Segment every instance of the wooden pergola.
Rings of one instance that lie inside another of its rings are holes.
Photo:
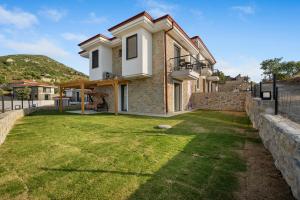
[[[106,86],[112,86],[114,91],[114,112],[116,116],[118,113],[118,92],[119,84],[127,84],[129,80],[124,80],[116,78],[112,79],[106,80],[97,80],[93,81],[82,79],[66,82],[59,84],[59,90],[60,94],[59,99],[59,111],[62,112],[63,110],[63,104],[62,100],[63,92],[66,88],[71,88],[80,89],[81,101],[81,114],[84,114],[85,109],[84,94],[85,89],[92,89],[97,87]]]

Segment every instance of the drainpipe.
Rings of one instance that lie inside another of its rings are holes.
[[[166,114],[167,114],[169,109],[168,108],[168,76],[167,71],[168,73],[167,62],[167,57],[166,50],[167,52],[166,41],[166,36],[168,32],[172,30],[174,25],[174,21],[172,21],[172,26],[169,30],[165,31],[164,36],[164,51],[165,63],[165,67],[164,72],[165,72],[164,76],[165,82],[165,98]]]

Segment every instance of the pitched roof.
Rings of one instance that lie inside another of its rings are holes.
[[[155,23],[164,19],[167,19],[181,32],[193,45],[195,47],[199,50],[198,46],[191,40],[193,39],[199,39],[199,40],[204,47],[215,62],[216,62],[215,58],[213,56],[206,46],[202,40],[199,36],[195,36],[191,38],[188,35],[174,19],[169,15],[168,14],[155,19],[151,17],[151,15],[145,11],[141,12],[136,15],[127,19],[108,29],[110,32],[120,27],[125,25],[130,22],[138,18],[143,16],[147,18],[153,23]],[[108,40],[112,40],[116,38],[117,37],[114,37],[110,38],[106,36],[101,34],[98,34],[78,44],[80,46],[96,38],[100,37],[104,38]],[[83,51],[82,51],[78,53],[83,53]]]

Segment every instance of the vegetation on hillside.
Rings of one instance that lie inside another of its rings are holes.
[[[87,78],[86,75],[71,68],[50,58],[46,56],[40,55],[8,55],[6,56],[0,56],[0,84],[10,82],[11,80],[32,79],[39,81],[56,83],[57,82],[72,80],[80,78]]]

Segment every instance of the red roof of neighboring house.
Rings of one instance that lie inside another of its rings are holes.
[[[144,16],[154,23],[155,23],[166,18],[170,20],[175,27],[189,40],[190,40],[193,45],[198,49],[199,49],[194,43],[192,40],[192,39],[199,38],[200,41],[205,48],[213,59],[216,62],[215,58],[213,56],[206,46],[202,40],[199,36],[195,36],[191,38],[188,35],[179,25],[173,18],[169,15],[168,14],[155,19],[152,18],[150,14],[149,14],[145,11],[144,11],[140,13],[108,29],[108,31],[112,31],[134,20],[142,16]],[[101,37],[111,40],[115,39],[115,37],[109,38],[108,37],[101,34],[98,34],[78,44],[80,46],[98,37]],[[83,51],[82,51],[78,53],[83,53]]]

